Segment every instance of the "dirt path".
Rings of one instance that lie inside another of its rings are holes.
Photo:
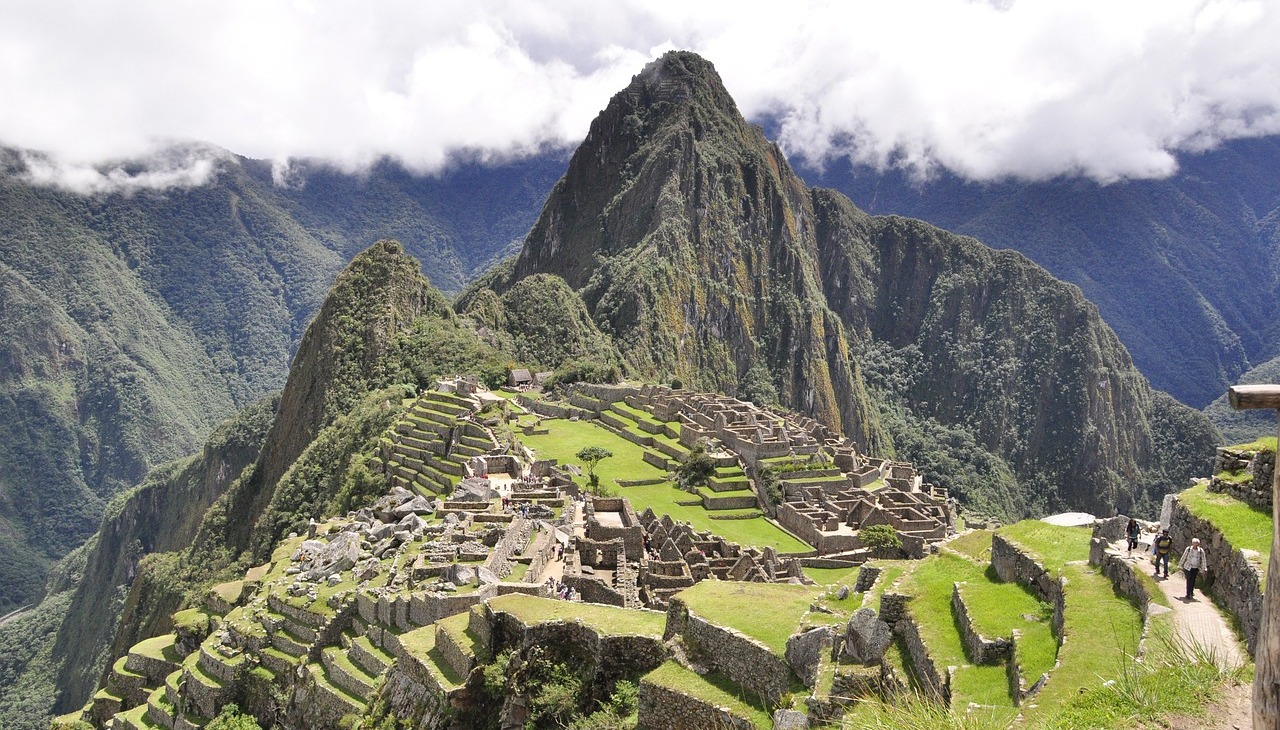
[[[1168,578],[1159,575],[1155,579],[1157,584],[1165,595],[1172,610],[1174,627],[1178,634],[1202,646],[1213,653],[1221,667],[1228,668],[1238,666],[1247,661],[1242,653],[1239,641],[1229,623],[1209,597],[1197,588],[1190,600],[1184,598],[1186,586],[1185,575],[1180,571],[1170,573]],[[1113,544],[1111,549],[1134,564],[1135,569],[1151,574],[1153,567],[1150,561],[1150,544],[1143,543],[1128,556],[1125,543],[1121,541]]]
[[[31,604],[15,610],[7,614],[0,618],[0,627],[10,622],[21,618],[29,612],[36,604]]]

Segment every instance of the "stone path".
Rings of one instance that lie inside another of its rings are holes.
[[[1191,600],[1184,599],[1186,584],[1185,575],[1180,571],[1171,571],[1168,579],[1161,576],[1155,578],[1157,584],[1165,595],[1174,615],[1174,626],[1179,635],[1193,641],[1214,653],[1219,664],[1224,667],[1238,666],[1245,661],[1239,642],[1229,623],[1209,597],[1197,587]],[[1150,548],[1149,543],[1141,543],[1127,559],[1136,564],[1135,568],[1151,575]],[[1125,542],[1121,541],[1112,545],[1112,549],[1122,555],[1128,555]]]

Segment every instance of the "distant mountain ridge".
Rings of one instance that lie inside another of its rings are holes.
[[[1182,487],[1218,436],[1203,416],[1150,388],[1113,332],[1075,286],[1064,284],[1020,254],[999,251],[912,219],[868,216],[836,192],[805,187],[776,146],[742,118],[710,63],[693,54],[673,51],[646,67],[598,116],[516,259],[480,280],[474,289],[504,291],[528,276],[554,274],[578,292],[601,330],[611,335],[630,370],[644,377],[677,377],[696,388],[741,392],[758,366],[782,404],[840,427],[875,451],[908,437],[925,419],[962,431],[1009,468],[1021,484],[1009,505],[1014,513],[1071,507],[1106,513],[1116,508],[1150,510],[1163,492]],[[905,377],[901,385],[868,393],[859,356],[869,352]],[[882,410],[895,405],[906,408],[898,436],[884,431]],[[927,455],[911,452],[905,458],[927,464]],[[474,291],[457,305],[466,311]]]
[[[455,292],[491,260],[522,239],[563,163],[552,155],[503,166],[462,165],[438,177],[418,177],[387,161],[358,176],[301,163],[286,188],[274,185],[269,164],[225,155],[211,181],[198,187],[87,196],[25,182],[22,157],[0,149],[0,567],[0,614],[40,597],[49,564],[91,535],[110,496],[140,481],[153,466],[193,453],[218,422],[283,384],[292,353],[335,275],[349,259],[381,237],[394,236],[406,244],[441,288]]]
[[[1087,180],[970,183],[945,173],[921,185],[898,171],[879,172],[835,160],[822,171],[803,167],[800,172],[811,184],[838,189],[870,213],[908,215],[981,240],[991,247],[1019,250],[1063,280],[1079,285],[1132,353],[1135,363],[1154,385],[1199,409],[1220,396],[1248,370],[1280,354],[1280,137],[1230,141],[1209,152],[1179,155],[1180,171],[1168,179],[1127,181],[1104,186]]]

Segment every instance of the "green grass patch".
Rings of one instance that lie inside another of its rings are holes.
[[[714,624],[736,629],[764,644],[781,657],[785,654],[787,639],[795,632],[813,600],[824,592],[819,587],[783,584],[747,583],[731,581],[704,581],[676,594],[693,613]]]
[[[493,611],[505,612],[518,618],[527,625],[552,621],[578,621],[606,635],[634,635],[661,638],[665,629],[666,617],[664,613],[593,604],[576,603],[517,594],[510,594],[491,599],[488,604]]]
[[[725,708],[732,714],[750,721],[758,728],[771,728],[773,724],[769,711],[756,700],[748,697],[746,692],[723,676],[715,672],[699,675],[672,661],[668,661],[645,676],[642,680],[692,696],[714,706]]]
[[[869,561],[866,565],[880,567],[882,572],[875,583],[864,597],[863,606],[873,608],[878,613],[880,609],[880,600],[883,593],[887,590],[907,571],[917,565],[916,561],[894,560],[880,560],[876,561]]]
[[[1244,451],[1251,451],[1276,452],[1278,440],[1276,436],[1264,436],[1251,442],[1229,446],[1230,449]]]
[[[828,568],[806,567],[802,569],[805,575],[820,585],[847,585],[851,587],[856,583],[858,574],[861,566],[846,568]]]
[[[1254,476],[1247,471],[1243,470],[1235,473],[1224,471],[1213,476],[1216,479],[1229,482],[1236,484],[1242,484],[1252,482]]]
[[[1259,553],[1261,565],[1264,573],[1268,565],[1272,544],[1273,528],[1270,511],[1255,508],[1226,494],[1208,492],[1206,484],[1200,483],[1179,494],[1178,499],[1196,516],[1212,523],[1235,548],[1253,550]]]
[[[183,658],[177,651],[174,645],[176,638],[172,633],[147,639],[134,645],[129,651],[134,654],[175,664],[180,664]]]
[[[549,434],[534,436],[519,435],[520,440],[535,451],[540,458],[555,458],[562,464],[580,464],[575,454],[587,446],[601,446],[613,452],[614,456],[601,461],[596,469],[602,484],[615,489],[629,500],[637,513],[651,507],[657,515],[669,514],[673,520],[690,523],[696,530],[709,531],[742,545],[773,547],[781,553],[809,552],[812,548],[768,520],[716,520],[700,505],[679,505],[678,501],[695,499],[696,495],[676,489],[670,482],[623,488],[613,487],[615,479],[636,480],[665,477],[666,473],[643,461],[644,448],[588,421],[572,421],[557,419],[543,422]],[[586,475],[575,480],[585,487]]]
[[[508,582],[522,582],[527,574],[530,567],[530,565],[526,563],[516,562],[513,566],[511,571],[504,580]]]
[[[964,534],[947,543],[947,547],[960,553],[981,561],[989,561],[993,533],[988,530],[976,530]]]
[[[1024,520],[1017,523],[1000,528],[997,532],[1037,555],[1048,570],[1052,571],[1068,562],[1088,559],[1092,530],[1087,527],[1066,527],[1054,525],[1038,520]]]

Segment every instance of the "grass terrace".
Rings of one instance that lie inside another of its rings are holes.
[[[1227,447],[1234,450],[1245,451],[1253,451],[1276,452],[1278,439],[1276,436],[1264,436],[1252,442],[1234,445]]]
[[[849,568],[827,568],[807,567],[803,568],[804,574],[820,585],[848,585],[852,587],[856,582],[861,566],[857,566]]]
[[[946,544],[948,548],[979,561],[989,562],[992,539],[992,532],[988,530],[976,530],[959,536]]]
[[[679,504],[698,500],[697,496],[677,489],[671,482],[622,488],[615,485],[614,479],[637,480],[667,477],[666,473],[643,460],[644,448],[588,421],[555,420],[547,420],[543,425],[549,432],[544,435],[519,435],[520,440],[535,451],[540,458],[555,458],[562,464],[579,464],[576,453],[587,446],[603,446],[615,455],[600,462],[596,469],[601,482],[619,495],[628,498],[637,513],[651,507],[658,515],[669,514],[674,520],[690,523],[695,529],[712,532],[739,544],[774,548],[782,553],[810,552],[812,547],[762,517],[754,519],[716,519],[699,504]],[[713,513],[718,517],[743,514],[736,510]],[[577,478],[579,484],[585,486],[586,476]],[[759,510],[748,510],[752,514],[759,514]]]
[[[666,614],[659,612],[622,608],[597,604],[576,603],[520,594],[510,594],[489,600],[489,606],[493,611],[509,613],[528,625],[552,621],[577,621],[603,634],[648,636],[661,639],[665,630]]]
[[[715,706],[724,708],[734,715],[749,720],[755,727],[764,729],[773,727],[770,711],[755,701],[749,700],[739,687],[714,671],[700,676],[671,660],[644,676],[644,681],[694,697]]]
[[[798,627],[813,601],[824,592],[820,587],[784,584],[749,583],[728,581],[703,581],[676,594],[694,614],[714,624],[736,629],[766,645],[779,656],[785,655],[787,640]]]
[[[1067,562],[1087,560],[1092,532],[1089,527],[1066,527],[1053,525],[1037,520],[1024,520],[1015,524],[999,528],[998,533],[1009,538],[1020,546],[1041,557],[1044,566],[1050,570],[1059,568]]]
[[[900,590],[911,597],[908,606],[918,626],[920,634],[936,664],[940,666],[958,666],[952,689],[954,703],[961,707],[968,703],[1012,708],[1005,667],[1001,665],[983,666],[970,666],[953,615],[951,600],[953,582],[964,581],[976,585],[987,580],[984,566],[956,554],[943,552],[920,563],[902,583]]]
[[[1260,554],[1260,562],[1264,572],[1268,566],[1272,543],[1273,527],[1270,512],[1256,508],[1227,494],[1208,492],[1206,483],[1201,482],[1178,495],[1178,499],[1195,515],[1214,524],[1233,547],[1254,550]]]

